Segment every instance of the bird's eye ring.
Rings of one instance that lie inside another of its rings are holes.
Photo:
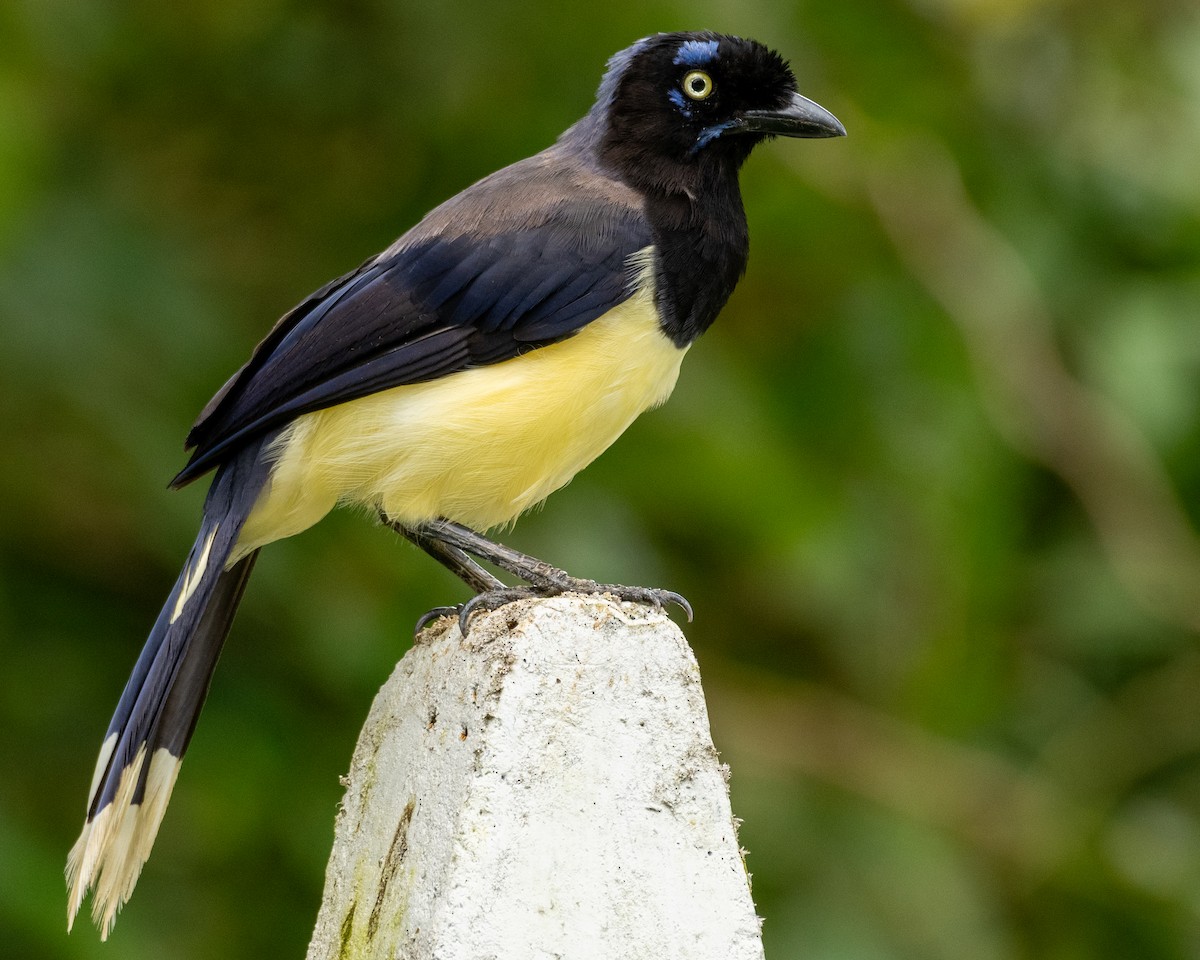
[[[694,70],[686,73],[681,85],[684,93],[693,100],[702,100],[707,98],[713,93],[714,84],[709,74],[700,70]]]

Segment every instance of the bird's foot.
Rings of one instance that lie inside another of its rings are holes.
[[[655,588],[598,583],[594,581],[570,578],[562,584],[527,586],[491,590],[480,593],[458,608],[459,627],[464,637],[468,634],[472,617],[477,613],[494,610],[521,599],[550,597],[568,593],[576,593],[588,595],[609,595],[617,599],[651,606],[658,610],[662,610],[669,605],[676,605],[683,610],[689,622],[694,618],[691,604],[682,596],[672,591]]]
[[[532,587],[504,587],[480,592],[467,602],[455,605],[434,607],[418,619],[414,629],[414,635],[418,634],[431,622],[444,618],[457,618],[461,634],[465,637],[469,631],[471,618],[477,613],[492,611],[518,600],[556,595],[557,592],[550,592]]]
[[[434,608],[419,619],[416,626],[417,633],[435,619],[457,615],[462,635],[468,634],[471,617],[482,610],[492,610],[521,599],[556,596],[565,593],[592,595],[608,594],[620,600],[649,605],[660,611],[671,604],[683,609],[689,623],[694,617],[689,601],[679,594],[663,589],[600,583],[571,576],[563,570],[538,559],[499,544],[460,524],[441,519],[412,528],[385,519],[385,523],[419,546],[457,575],[477,592],[466,604]],[[525,586],[509,587],[477,564],[471,556],[486,560],[526,582]]]
[[[619,600],[648,605],[659,611],[663,611],[669,606],[673,605],[678,607],[684,612],[687,622],[693,622],[693,610],[688,600],[676,592],[658,588],[612,584],[601,584],[588,581],[583,581],[593,589],[583,590],[572,586],[571,591],[578,592],[610,595]]]
[[[418,620],[414,632],[418,633],[432,621],[445,617],[457,617],[460,631],[464,637],[468,635],[472,619],[477,613],[493,611],[518,600],[556,596],[566,593],[578,593],[588,595],[609,595],[619,600],[651,606],[660,611],[671,605],[679,606],[690,623],[693,618],[693,610],[686,598],[675,592],[657,588],[600,583],[572,578],[571,583],[561,586],[530,586],[508,587],[480,592],[464,604],[436,607],[426,613]]]

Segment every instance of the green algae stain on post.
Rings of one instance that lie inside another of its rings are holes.
[[[338,960],[352,960],[350,944],[353,931],[353,925],[356,909],[356,902],[352,902],[348,911],[340,926]]]
[[[410,799],[405,807],[382,864],[375,901],[367,925],[367,940],[369,944],[374,939],[377,932],[384,903],[390,886],[407,854],[408,848],[408,832],[415,808],[415,799]],[[403,914],[403,905],[401,905],[396,914]]]

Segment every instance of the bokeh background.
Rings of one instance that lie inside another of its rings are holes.
[[[716,742],[727,763],[771,960],[1200,957],[1200,415],[1200,9],[1190,0],[886,0],[602,4],[274,0],[135,2],[7,0],[0,11],[0,952],[5,958],[298,958],[316,915],[339,787],[360,722],[424,609],[465,596],[452,578],[385,530],[345,513],[263,555],[234,631],[155,852],[107,947],[85,921],[66,937],[61,863],[78,830],[96,748],[129,669],[193,536],[204,484],[168,493],[190,420],[278,315],[319,285],[383,247],[431,206],[493,169],[542,148],[588,107],[608,55],[654,30],[709,27],[761,38],[790,57],[805,92],[840,115],[852,135],[841,142],[781,142],[758,151],[742,177],[753,241],[749,272],[716,326],[690,354],[675,396],[511,535],[511,543],[596,578],[663,584],[690,596]]]

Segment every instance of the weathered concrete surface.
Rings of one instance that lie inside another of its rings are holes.
[[[467,640],[448,619],[427,630],[399,665],[376,699],[355,751],[309,960],[376,957],[410,960],[522,960],[526,958],[653,960],[762,960],[762,945],[730,809],[725,775],[712,744],[697,664],[679,628],[664,615],[604,598],[573,596],[517,603],[477,617]]]

